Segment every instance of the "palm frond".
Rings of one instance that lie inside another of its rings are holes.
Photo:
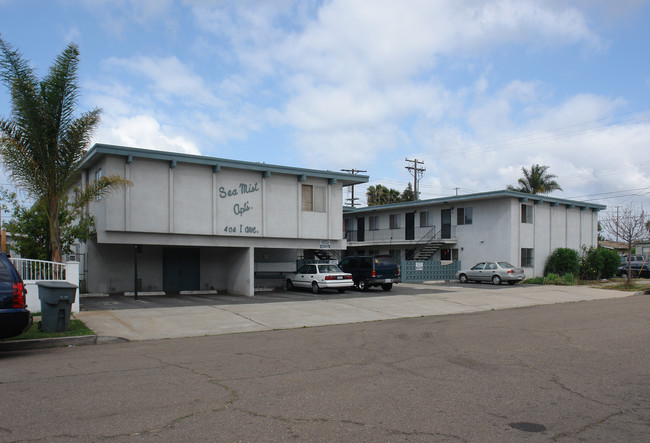
[[[93,200],[107,195],[116,190],[124,189],[128,186],[132,185],[132,182],[120,176],[114,175],[110,176],[104,176],[90,183],[82,190],[76,189],[71,205],[75,209],[80,209]]]

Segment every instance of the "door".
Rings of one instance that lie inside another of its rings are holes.
[[[360,217],[358,218],[357,219],[357,241],[361,242],[365,241],[365,219],[364,217]]]
[[[476,281],[480,281],[484,280],[484,274],[483,276],[485,265],[485,263],[478,263],[478,264],[471,268],[467,273],[469,279],[472,280]]]
[[[200,290],[200,256],[198,248],[163,248],[163,291],[176,292],[186,290]]]
[[[406,213],[405,216],[405,240],[414,240],[414,227],[415,213],[413,212],[411,213]]]
[[[451,209],[442,209],[441,212],[441,238],[446,239],[451,238]]]

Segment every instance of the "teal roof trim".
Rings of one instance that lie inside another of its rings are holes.
[[[323,170],[317,170],[269,164],[265,163],[241,161],[212,157],[180,153],[121,146],[102,144],[95,144],[88,152],[81,164],[81,168],[87,168],[105,155],[123,156],[127,162],[137,158],[167,161],[171,164],[187,163],[212,166],[215,172],[225,168],[240,169],[252,171],[258,171],[269,176],[273,173],[328,179],[332,183],[340,182],[345,186],[367,183],[370,176]]]
[[[447,204],[451,205],[469,201],[484,200],[508,197],[516,198],[520,201],[538,204],[549,202],[552,206],[563,205],[570,207],[578,207],[582,209],[589,209],[597,212],[606,209],[605,205],[593,203],[562,199],[536,194],[530,194],[507,190],[499,190],[480,193],[462,195],[439,198],[398,203],[360,208],[351,208],[347,207],[344,212],[348,214],[367,213],[379,210],[384,210],[410,208],[417,208],[422,206],[441,205]]]

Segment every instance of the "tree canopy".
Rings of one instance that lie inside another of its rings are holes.
[[[79,176],[81,162],[91,141],[92,133],[99,123],[101,110],[97,108],[76,116],[75,111],[79,92],[77,74],[79,59],[79,51],[76,45],[70,44],[57,57],[46,76],[40,80],[27,60],[0,37],[0,78],[10,92],[11,117],[0,117],[0,153],[3,164],[16,186],[24,190],[43,211],[48,221],[51,260],[60,261],[61,245],[61,206]],[[127,185],[129,181],[117,176],[106,176],[75,194],[75,198],[85,201]]]
[[[392,188],[388,188],[380,184],[373,186],[369,186],[366,193],[368,206],[374,206],[407,201],[414,201],[415,196],[410,183],[409,183],[406,189],[401,193],[397,190]]]
[[[509,190],[533,194],[547,194],[553,191],[562,189],[555,179],[555,175],[547,173],[549,166],[544,166],[534,163],[528,171],[524,166],[522,169],[523,177],[518,179],[519,186],[508,185],[507,189]]]

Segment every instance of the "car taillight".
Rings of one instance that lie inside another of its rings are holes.
[[[344,279],[352,279],[352,275],[350,274],[348,274],[344,276]]]
[[[372,277],[376,277],[376,271],[374,270],[372,270],[371,275]]]
[[[506,272],[510,274],[515,273],[515,271],[511,269]]]
[[[336,280],[336,276],[334,276],[328,275],[327,277],[326,275],[324,279],[327,280]]]
[[[12,291],[13,305],[12,303],[13,308],[17,308],[21,309],[25,307],[25,300],[24,287],[22,282],[16,282],[12,284]]]

